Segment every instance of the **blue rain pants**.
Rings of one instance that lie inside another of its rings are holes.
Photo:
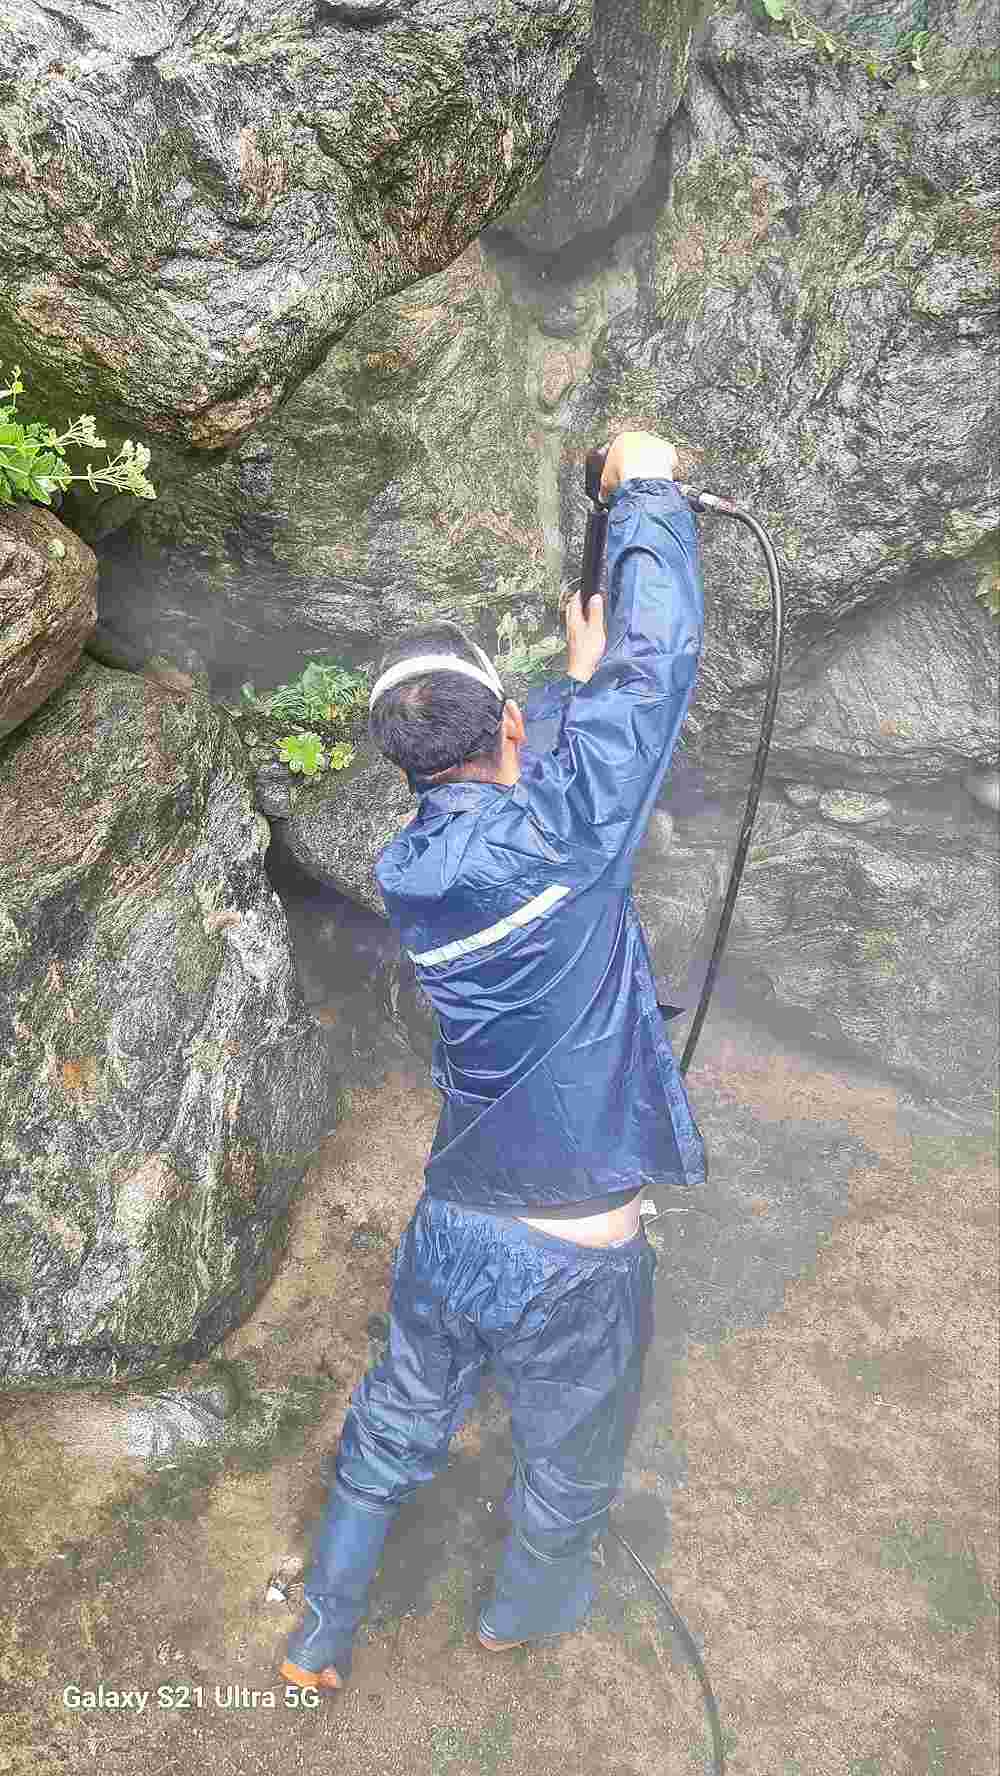
[[[476,1399],[488,1364],[510,1409],[515,1468],[504,1502],[512,1526],[502,1553],[493,1596],[480,1615],[480,1628],[500,1640],[548,1637],[579,1627],[594,1601],[592,1542],[607,1524],[637,1419],[643,1366],[652,1333],[656,1254],[643,1232],[615,1247],[590,1248],[535,1230],[509,1217],[473,1210],[424,1194],[398,1245],[393,1264],[388,1352],[353,1391],[336,1458],[335,1475],[305,1581],[305,1620],[289,1641],[287,1658],[309,1671],[334,1665],[344,1680],[350,1675],[354,1634],[363,1616],[385,1541],[403,1501],[447,1466],[449,1443]]]

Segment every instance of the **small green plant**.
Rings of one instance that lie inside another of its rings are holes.
[[[352,762],[356,755],[353,747],[345,743],[338,743],[324,750],[320,737],[312,733],[301,731],[295,735],[285,736],[279,743],[279,756],[293,773],[300,773],[310,777],[314,776],[327,765],[334,770],[342,769]]]
[[[369,689],[367,676],[333,661],[311,660],[297,680],[281,686],[265,697],[257,697],[253,683],[243,685],[242,694],[249,704],[262,713],[279,720],[319,721],[329,723],[353,720],[367,704]]]
[[[258,696],[252,683],[243,684],[240,691],[247,704],[275,725],[287,721],[295,723],[318,722],[350,731],[367,707],[369,688],[367,676],[333,661],[311,660],[297,680],[280,686],[266,696]],[[341,770],[351,763],[357,754],[349,740],[326,743],[321,735],[307,727],[297,726],[295,732],[279,736],[275,741],[280,759],[292,772],[312,778],[325,768]]]
[[[146,447],[126,439],[116,457],[97,469],[89,464],[81,474],[73,474],[65,458],[66,448],[106,448],[106,441],[97,435],[93,415],[82,415],[60,433],[39,421],[22,422],[17,415],[17,399],[24,391],[19,365],[14,366],[10,385],[0,388],[0,505],[26,501],[51,506],[53,493],[65,491],[74,481],[86,481],[93,491],[102,486],[149,500],[156,497],[155,490],[145,474],[151,455]]]
[[[535,633],[540,626],[539,619],[526,609],[521,612],[520,617],[508,609],[500,619],[497,632],[497,665],[511,673],[531,679],[537,679],[543,675],[550,659],[565,644],[558,635],[545,636],[536,642],[529,642],[525,636]]]
[[[871,78],[892,82],[906,69],[915,74],[918,90],[930,90],[923,57],[931,41],[931,34],[926,31],[911,32],[899,38],[893,51],[884,62],[877,61],[869,50],[860,49],[843,38],[829,33],[791,0],[758,0],[764,13],[774,22],[786,25],[794,42],[811,41],[816,50],[822,50],[830,59],[850,62],[864,69]]]

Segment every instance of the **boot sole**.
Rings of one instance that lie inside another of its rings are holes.
[[[280,1674],[287,1682],[301,1687],[325,1690],[337,1690],[343,1687],[343,1681],[334,1667],[329,1666],[318,1672],[312,1672],[287,1660],[280,1665]]]
[[[501,1640],[485,1635],[481,1628],[477,1627],[476,1636],[479,1644],[489,1651],[501,1651],[510,1650],[523,1646],[545,1646],[554,1645],[565,1639],[567,1631],[551,1634],[526,1637],[519,1639]]]
[[[481,1632],[477,1631],[477,1639],[480,1645],[491,1651],[505,1651],[529,1644],[527,1640],[514,1640],[502,1641],[486,1637]]]

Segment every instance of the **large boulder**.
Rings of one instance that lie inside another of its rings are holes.
[[[486,613],[499,578],[511,582],[508,600],[540,592],[544,543],[538,512],[539,457],[545,441],[531,408],[532,342],[477,244],[452,266],[365,314],[277,415],[227,458],[205,460],[181,481],[169,478],[124,531],[104,543],[98,625],[88,649],[109,664],[130,666],[149,653],[195,647],[208,663],[216,686],[229,692],[248,677],[263,686],[297,674],[308,650],[356,659],[375,651],[381,638],[434,612],[473,622]]]
[[[993,322],[993,107],[984,97],[927,95],[833,64],[731,9],[709,26],[669,133],[674,179],[657,227],[607,240],[581,271],[567,247],[544,268],[493,229],[449,268],[365,314],[281,411],[231,454],[172,481],[104,550],[98,629],[87,646],[108,664],[127,664],[132,653],[200,649],[223,695],[267,664],[270,684],[296,675],[309,651],[367,659],[383,636],[431,613],[457,617],[493,648],[497,617],[527,607],[550,629],[554,589],[577,574],[586,512],[580,476],[586,448],[625,424],[642,423],[679,439],[685,472],[742,498],[773,530],[786,581],[789,634],[806,646],[857,606],[961,558],[984,585],[996,571],[993,460],[997,343]],[[762,675],[767,659],[769,593],[755,542],[729,522],[707,519],[702,527],[712,643],[694,721],[708,721]]]
[[[0,64],[0,360],[16,353],[39,393],[55,391],[135,430],[164,435],[203,450],[229,446],[260,423],[364,309],[453,260],[539,169],[551,144],[564,93],[591,27],[591,0],[531,0],[485,9],[474,0],[454,0],[444,17],[438,0],[284,0],[281,5],[163,7],[149,0],[84,1],[62,10],[17,0],[6,16]]]
[[[245,751],[229,720],[201,699],[89,662],[0,748],[0,1386],[131,1376],[204,1355],[251,1309],[281,1255],[290,1201],[328,1124],[331,1081],[323,1033],[307,1012],[294,973],[285,914],[263,871],[268,825],[255,811]]]
[[[33,714],[74,672],[97,617],[97,561],[93,551],[52,513],[39,505],[0,506],[0,739]]]
[[[344,773],[347,780],[331,786],[323,802],[316,799],[313,809],[291,815],[287,820],[273,823],[288,851],[311,878],[331,885],[354,903],[384,916],[384,904],[373,873],[375,858],[414,813],[414,800],[400,771],[370,746],[360,748],[355,764]]]

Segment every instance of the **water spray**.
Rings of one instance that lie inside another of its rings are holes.
[[[678,1070],[682,1076],[686,1073],[704,1022],[730,925],[757,809],[770,746],[781,675],[784,634],[782,590],[775,548],[765,528],[753,515],[723,496],[677,481],[677,490],[695,513],[719,513],[738,521],[753,533],[763,552],[771,594],[772,624],[769,676],[759,743],[730,877],[700,998]],[[600,484],[609,446],[589,451],[585,468],[585,491],[591,502],[584,541],[580,593],[584,615],[590,599],[599,588],[606,543],[608,508],[600,499]],[[609,1532],[648,1580],[686,1648],[702,1688],[711,1731],[715,1776],[724,1776],[724,1752],[717,1704],[695,1640],[664,1590],[629,1543],[609,1522]]]

